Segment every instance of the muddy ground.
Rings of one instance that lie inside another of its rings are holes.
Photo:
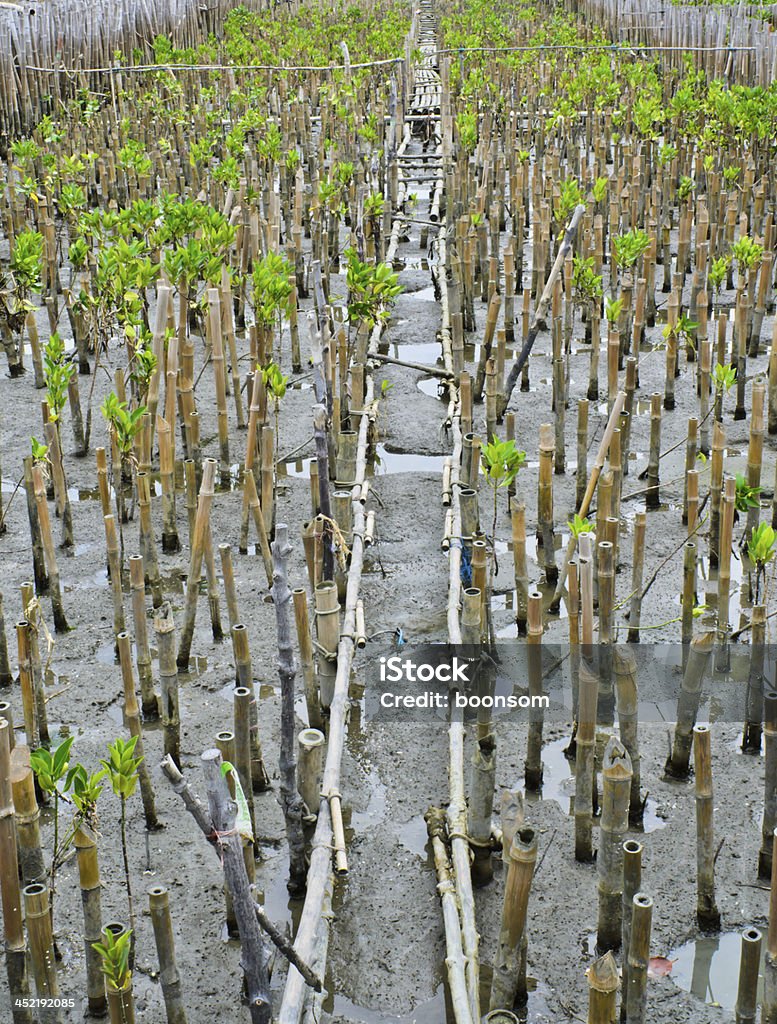
[[[349,874],[336,890],[325,1008],[340,1022],[442,1024],[446,1019],[443,931],[422,814],[447,798],[447,732],[441,723],[369,724],[354,697],[343,769],[343,791],[349,828]],[[442,456],[451,452],[451,439],[442,428],[445,408],[418,371],[387,365],[374,374],[392,385],[380,411],[381,463],[375,467],[372,507],[377,509],[378,543],[369,551],[362,586],[369,634],[400,629],[407,640],[446,641],[447,558],[440,548],[444,519],[440,498]],[[108,440],[98,408],[109,387],[108,374],[98,373],[93,392],[92,450],[85,460],[73,457],[68,413],[63,430],[76,548],[59,556],[70,633],[55,638],[48,683],[50,722],[76,736],[73,755],[92,769],[121,728],[121,678],[113,656],[112,615],[93,451]],[[239,949],[223,936],[222,878],[218,861],[159,773],[162,733],[152,724],[144,734],[163,830],[146,836],[139,796],[130,801],[130,860],[137,906],[146,908],[145,889],[160,883],[168,886],[189,1022],[246,1019],[239,1007]],[[574,862],[574,820],[567,814],[573,787],[562,751],[572,723],[547,726],[544,797],[529,802],[529,820],[540,831],[540,859],[529,914],[529,969],[536,982],[525,1019],[534,1023],[586,1018],[586,975],[596,923],[596,867]],[[260,854],[256,875],[272,919],[289,927],[299,907],[286,899],[283,819],[277,802],[279,702],[274,654],[275,624],[260,558],[237,554],[241,493],[228,484],[216,494],[212,517],[214,540],[233,544],[240,611],[249,631],[255,678],[261,689],[260,733],[275,791],[256,798]],[[652,953],[666,956],[696,937],[694,789],[662,781],[669,725],[650,724],[641,733],[643,786],[650,794],[643,888],[655,899]],[[716,813],[724,844],[717,862],[718,898],[726,933],[766,921],[767,894],[755,879],[763,786],[763,759],[738,753],[735,723],[713,729]],[[20,616],[19,584],[33,574],[24,493],[13,493],[31,434],[41,436],[40,399],[30,371],[20,380],[0,379],[3,485],[7,530],[0,539],[3,596],[11,650],[15,650],[12,625]],[[232,721],[230,697],[234,674],[231,644],[212,641],[206,602],[200,600],[190,673],[181,680],[183,771],[201,793],[200,755]],[[425,364],[439,359],[440,310],[417,223],[399,250],[404,288],[386,336],[389,353]],[[520,445],[528,454],[516,488],[526,503],[530,536],[536,523],[537,444],[540,423],[552,421],[548,332],[544,332],[531,359],[531,392],[513,395]],[[58,877],[56,912],[62,995],[77,1001],[67,1020],[80,1020],[84,1012],[84,958],[76,864],[71,858]],[[661,509],[648,513],[646,567],[651,572],[681,541],[683,447],[662,461]],[[566,424],[568,474],[554,479],[557,530],[563,535],[574,505],[575,405],[587,388],[589,357],[577,322],[572,346],[570,400]],[[681,990],[671,976],[649,983],[650,1024],[698,1024],[731,1020],[733,1015]],[[118,801],[106,794],[100,806],[103,917],[126,920],[118,836]],[[291,585],[306,585],[299,528],[311,509],[305,463],[294,461],[281,481],[277,519],[291,524]],[[138,1022],[161,1022],[164,1012],[150,919],[141,912],[138,922],[135,986]],[[514,636],[510,522],[502,495],[498,525],[501,559],[493,614],[499,637]],[[296,450],[312,436],[309,376],[282,401],[279,453]],[[670,559],[644,601],[642,622],[653,626],[678,616],[682,554]],[[498,730],[498,787],[513,787],[523,780],[525,719],[501,718]],[[498,865],[493,883],[476,893],[484,979],[495,949],[504,880]],[[675,412],[665,414],[662,450],[684,437],[688,416],[698,411],[692,372],[683,359]],[[218,456],[213,377],[206,371],[196,389],[206,455]],[[159,555],[166,588],[180,626],[188,561],[186,547],[179,555]],[[649,420],[641,403],[632,428],[630,472],[623,493],[642,489],[636,478],[647,463]],[[645,496],[623,503],[617,601],[630,591],[631,523]],[[651,332],[641,358],[641,400],[664,387],[664,352],[650,353],[661,326]],[[745,462],[748,422],[733,423],[729,396],[725,420],[731,473]],[[392,650],[392,635],[384,633],[356,656],[355,685],[378,655]],[[602,404],[591,409],[591,460],[606,419],[606,368],[602,359]],[[245,442],[230,405],[231,460],[241,462]],[[732,996],[717,968],[707,997],[730,1005]],[[764,500],[774,478],[775,444],[766,439]],[[562,614],[547,620],[547,639],[562,643],[567,636]],[[679,640],[679,623],[646,633],[651,640]],[[124,526],[127,554],[137,550],[137,520]],[[187,521],[181,492],[177,522],[185,546]],[[22,722],[18,685],[9,693],[16,721]],[[714,581],[701,585],[701,600],[714,604]],[[286,967],[278,960],[272,982],[279,993]],[[429,195],[419,188],[418,217],[426,217]],[[8,995],[0,982],[0,1016],[8,1018]],[[531,560],[531,582],[542,586],[541,569]],[[749,374],[766,369],[763,357],[747,364]],[[332,278],[332,295],[345,295],[344,281]],[[490,523],[488,494],[482,494],[481,515]],[[157,536],[161,533],[160,502],[153,503]],[[248,339],[238,338],[244,372]],[[84,406],[91,379],[79,379]],[[112,365],[123,365],[123,353],[110,350]],[[616,615],[621,639],[625,638],[623,609]],[[738,623],[738,597],[732,597],[732,622]],[[291,372],[284,335],[284,372]],[[298,458],[313,454],[309,440]],[[477,305],[481,330],[486,306]],[[41,602],[51,628],[48,600]]]

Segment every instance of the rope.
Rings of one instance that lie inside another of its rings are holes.
[[[404,56],[359,63],[299,66],[289,65],[221,64],[165,64],[100,67],[49,68],[26,64],[25,70],[48,74],[105,74],[142,73],[158,71],[258,71],[281,72],[311,72],[360,69],[400,64],[404,62]],[[426,58],[452,54],[536,52],[574,51],[578,52],[595,51],[630,54],[635,52],[696,53],[710,53],[755,52],[759,48],[754,46],[704,46],[700,45],[674,46],[623,43],[619,44],[538,44],[509,47],[469,47],[440,49],[425,54]]]

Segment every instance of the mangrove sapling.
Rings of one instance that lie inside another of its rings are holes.
[[[60,835],[61,821],[61,803],[70,787],[71,777],[68,771],[70,752],[74,740],[74,736],[69,736],[51,752],[43,747],[31,751],[30,763],[41,791],[53,799],[53,844],[49,871],[50,907],[53,922],[54,899],[56,892],[56,880],[57,872],[64,860],[73,836],[66,834],[64,838]]]
[[[761,523],[753,529],[747,547],[748,556],[756,571],[753,592],[755,605],[762,602],[761,588],[761,581],[763,580],[765,590],[766,566],[774,559],[777,540],[777,532],[768,523]]]
[[[112,451],[118,452],[119,466],[114,468],[114,476],[118,519],[120,525],[128,521],[128,517],[125,506],[123,482],[130,474],[134,459],[135,438],[142,426],[143,418],[147,411],[146,407],[142,405],[129,410],[125,401],[120,401],[113,390],[106,398],[101,406],[101,411],[107,422],[112,441]]]
[[[22,334],[28,314],[33,308],[30,299],[31,292],[40,292],[43,287],[41,277],[43,245],[43,237],[39,231],[23,231],[16,235],[10,257],[8,274],[0,273],[0,339],[6,353],[10,378],[16,378],[24,373]],[[19,335],[18,342],[14,339],[14,335]]]
[[[289,891],[297,895],[304,893],[306,872],[304,835],[302,825],[303,805],[296,788],[296,765],[294,723],[295,673],[289,607],[292,597],[287,578],[287,557],[291,550],[286,524],[277,523],[273,548],[274,575],[272,593],[275,610],[278,648],[278,671],[281,687],[281,741],[280,760],[281,798],[289,847],[290,868]]]
[[[135,791],[139,780],[139,767],[143,758],[134,754],[138,740],[138,736],[132,736],[128,741],[119,737],[108,746],[109,758],[101,760],[114,793],[120,799],[120,830],[125,886],[127,897],[130,932],[133,936],[135,932],[135,918],[130,877],[126,824],[126,803]],[[134,947],[130,954],[130,966],[134,961]]]
[[[101,970],[105,977],[110,1018],[110,1024],[134,1024],[135,1018],[132,988],[132,959],[134,943],[134,930],[125,930],[119,925],[108,924],[101,933],[102,942],[93,943],[92,947],[101,959]]]
[[[514,481],[526,457],[526,453],[518,449],[514,440],[500,441],[496,435],[481,449],[481,460],[487,481],[493,492],[492,519],[492,556],[489,568],[489,578],[488,591],[492,596],[496,569],[496,528],[498,512],[498,494],[500,488],[509,487]],[[490,609],[490,601],[486,599],[486,609]],[[488,611],[489,629],[490,634],[491,617]]]

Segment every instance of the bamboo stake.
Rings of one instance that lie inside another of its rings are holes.
[[[714,632],[708,632],[693,638],[691,642],[683,676],[680,694],[678,698],[677,720],[671,753],[664,770],[670,778],[685,780],[688,776],[693,732],[700,702],[704,677],[714,642]]]
[[[40,742],[40,735],[38,717],[38,706],[35,700],[33,678],[30,653],[30,623],[26,620],[22,620],[16,624],[19,676],[21,694],[25,731],[27,746],[31,749],[35,749]]]
[[[335,677],[337,672],[337,650],[340,633],[339,605],[336,584],[330,581],[324,581],[315,588],[316,618],[318,641],[318,673],[321,705],[324,710],[330,707],[333,698]]]
[[[258,709],[250,652],[248,642],[248,633],[244,624],[236,622],[231,631],[236,670],[236,685],[248,689],[251,695],[249,716],[251,773],[254,791],[259,792],[265,791],[270,787],[269,779],[264,764],[259,734]]]
[[[47,591],[49,583],[46,568],[42,536],[34,486],[32,456],[26,456],[23,460],[26,503],[30,528],[33,563],[33,570],[36,593],[40,597]]]
[[[574,804],[575,820],[575,859],[582,862],[591,862],[593,858],[592,837],[592,818],[593,810],[592,797],[595,774],[594,759],[599,683],[598,676],[592,671],[590,639],[587,635],[591,627],[586,625],[592,612],[586,612],[592,601],[592,579],[589,560],[581,557],[579,561],[581,580],[581,599],[583,611],[583,648],[580,666],[578,710],[578,722],[576,734],[576,780]]]
[[[601,473],[603,468],[614,430],[617,428],[621,411],[625,400],[625,394],[621,390],[616,398],[606,426],[593,468],[590,475],[583,501],[578,508],[578,515],[584,519],[587,514]],[[569,541],[559,573],[558,582],[549,609],[551,613],[559,610],[570,559],[574,553],[577,539],[573,533]]]
[[[324,746],[326,741],[323,732],[315,728],[302,729],[297,737],[298,747],[297,776],[297,788],[300,795],[307,808],[309,816],[316,817],[321,799],[321,792]]]
[[[605,750],[602,765],[603,792],[599,850],[597,856],[599,911],[597,933],[597,951],[618,950],[621,942],[622,886],[623,882],[623,842],[629,821],[629,799],[632,776],[632,769],[628,751],[615,737],[611,737]]]
[[[178,672],[175,660],[175,625],[172,608],[166,601],[158,610],[154,618],[154,627],[159,655],[159,672],[161,695],[161,716],[164,735],[164,753],[172,757],[176,765],[180,765],[180,719],[178,685]]]
[[[492,845],[491,840],[493,801],[495,789],[496,761],[496,743],[493,735],[489,734],[478,739],[471,762],[469,801],[469,839],[474,855],[472,865],[473,881],[476,886],[483,886],[493,878]]]
[[[647,998],[647,977],[649,957],[653,902],[649,896],[641,892],[634,895],[632,903],[632,917],[630,947],[628,953],[628,987],[626,991],[626,1024],[646,1024]]]
[[[317,685],[308,611],[306,591],[302,588],[297,588],[292,591],[294,604],[295,622],[304,684],[304,688],[309,724],[312,729],[322,729],[323,723]]]
[[[233,691],[233,727],[235,738],[235,766],[248,807],[253,835],[256,835],[255,820],[255,811],[253,793],[255,789],[252,774],[250,718],[250,710],[252,690],[246,687],[236,687]]]
[[[628,753],[632,770],[629,803],[629,824],[638,827],[642,824],[643,806],[640,789],[640,763],[638,724],[638,691],[636,658],[627,645],[619,645],[614,650],[614,664],[616,688],[616,702],[621,742]]]
[[[156,947],[160,966],[160,980],[162,988],[168,1024],[186,1024],[186,1017],[182,994],[181,980],[176,961],[173,930],[169,906],[168,890],[162,885],[152,887],[148,892],[150,914],[152,922]]]
[[[626,1013],[626,996],[630,969],[629,958],[631,943],[632,910],[634,897],[641,887],[642,881],[642,858],[643,846],[641,842],[630,839],[623,842],[622,935],[621,939],[622,959],[622,993],[620,1019],[625,1021]]]
[[[17,857],[17,845],[10,774],[10,727],[7,719],[0,719],[0,899],[2,903],[4,940],[6,965],[14,1024],[32,1024],[33,1018],[31,1011],[24,1003],[29,996],[26,961],[26,947],[22,911],[22,902],[19,883],[19,867]]]
[[[631,598],[629,616],[629,628],[627,636],[627,643],[640,643],[640,630],[644,564],[646,521],[646,515],[645,511],[638,511],[635,517],[632,567]]]
[[[45,486],[40,466],[35,465],[32,469],[34,491],[49,583],[48,587],[51,600],[53,617],[56,631],[62,633],[67,632],[69,628],[63,606],[58,566],[52,537]]]
[[[230,631],[240,620],[231,550],[231,546],[225,542],[219,545],[219,550],[227,609]]]
[[[720,926],[720,916],[715,899],[714,864],[713,786],[709,727],[705,725],[695,725],[693,731],[697,840],[697,919],[700,927],[709,930],[718,930]]]
[[[104,517],[104,522],[113,607],[114,640],[126,629],[123,604],[122,567],[120,557],[118,534],[116,528],[115,516],[111,514]]]
[[[503,417],[523,367],[527,362],[552,296],[556,280],[560,274],[566,258],[572,248],[579,224],[585,212],[585,206],[581,204],[576,207],[558,250],[557,256],[536,306],[529,330],[520,353],[510,370],[505,386],[504,395],[499,397],[498,410],[499,420]]]
[[[181,549],[177,530],[174,476],[174,459],[171,444],[171,426],[162,416],[157,416],[157,432],[159,447],[160,469],[160,478],[162,489],[162,506],[163,516],[162,539],[162,548],[165,553],[175,553]]]
[[[145,759],[140,713],[137,700],[131,655],[130,640],[126,632],[117,634],[117,643],[123,683],[124,699],[124,716],[131,736],[136,737],[135,756],[141,758],[138,768],[138,775],[146,826],[149,831],[155,831],[161,827],[156,814],[154,795],[147,761]]]
[[[154,608],[159,608],[163,601],[160,575],[154,531],[152,523],[149,478],[147,473],[141,471],[136,474],[138,493],[139,520],[140,526],[140,544],[145,574],[152,592],[152,601]]]
[[[78,866],[84,921],[84,939],[87,981],[87,996],[89,1013],[98,1017],[106,1015],[107,1006],[105,983],[100,956],[93,947],[93,943],[100,943],[102,931],[101,886],[97,853],[97,846],[94,835],[86,824],[82,823],[74,836],[74,843],[77,852]]]
[[[777,827],[777,691],[771,690],[764,695],[764,808],[762,824],[762,837],[758,865],[758,877],[763,880],[769,880],[772,875],[772,858],[774,834]]]
[[[762,1009],[762,1024],[777,1024],[777,828],[772,835],[772,851],[768,925],[764,977],[764,999]]]
[[[761,959],[762,935],[760,930],[752,926],[743,930],[741,938],[741,949],[737,996],[735,1008],[736,1024],[755,1024],[757,1017],[757,993]]]
[[[588,1024],[614,1024],[616,1017],[616,1001],[619,984],[617,965],[611,952],[608,952],[593,963],[587,971],[589,994]]]
[[[25,918],[29,937],[32,971],[38,998],[43,1001],[40,1017],[42,1024],[62,1024],[63,1018],[59,1002],[59,993],[49,902],[49,886],[42,883],[32,883],[23,889]]]
[[[141,555],[133,555],[129,560],[135,642],[135,652],[141,695],[141,707],[144,720],[156,720],[159,716],[159,706],[153,683],[152,664],[148,635],[145,599],[144,566]]]
[[[10,780],[13,796],[14,816],[18,845],[18,856],[22,878],[25,884],[44,880],[46,872],[40,838],[40,811],[36,797],[34,777],[30,764],[29,748],[17,746],[11,758]]]
[[[209,518],[214,492],[214,483],[217,464],[215,459],[205,459],[204,463],[203,476],[199,494],[194,540],[192,545],[185,603],[184,617],[177,657],[178,668],[182,671],[187,671],[195,623],[197,599],[207,532],[209,528]]]
[[[521,989],[525,983],[520,974],[521,947],[526,925],[528,902],[537,856],[537,838],[533,829],[523,825],[515,835],[510,850],[498,947],[494,964],[489,1006],[490,1010],[501,1009],[511,1010],[521,996],[525,996]]]
[[[529,693],[532,698],[541,698],[543,689],[542,656],[541,644],[543,631],[542,618],[542,598],[540,593],[531,593],[528,602],[527,659]],[[542,762],[542,742],[544,718],[542,706],[538,702],[530,705],[525,768],[525,785],[527,791],[540,791],[542,786],[543,769]]]

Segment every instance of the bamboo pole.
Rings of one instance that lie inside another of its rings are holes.
[[[446,947],[446,964],[455,1024],[478,1024],[472,1016],[465,974],[466,959],[463,951],[455,882],[450,861],[444,841],[445,829],[445,813],[437,808],[429,808],[425,816],[433,853],[437,878],[437,890],[442,907]]]
[[[85,952],[88,1008],[91,1015],[99,1017],[106,1015],[107,1007],[105,985],[100,956],[92,946],[100,942],[102,930],[101,889],[96,840],[92,830],[83,822],[74,835],[74,844],[76,848],[84,921],[84,942]]]
[[[640,892],[634,895],[632,902],[632,919],[630,944],[628,954],[628,987],[626,991],[626,1024],[646,1024],[647,1000],[647,975],[649,963],[653,900],[644,893]]]
[[[760,969],[762,941],[762,934],[759,929],[752,926],[744,929],[741,936],[741,950],[737,997],[735,1007],[736,1024],[756,1024],[758,1007],[757,994]]]
[[[28,518],[30,528],[33,563],[33,571],[36,593],[39,597],[47,592],[49,582],[47,576],[43,542],[34,486],[32,455],[23,458],[23,467],[24,485]]]
[[[249,725],[250,735],[249,739],[252,783],[255,792],[264,792],[270,787],[269,778],[264,764],[259,732],[258,709],[252,665],[248,641],[248,633],[244,624],[236,622],[231,631],[236,671],[235,681],[237,686],[248,689],[251,695],[249,706]]]
[[[316,620],[318,643],[318,674],[321,705],[324,710],[330,707],[334,694],[334,686],[337,673],[337,651],[340,634],[340,618],[336,583],[324,580],[315,588]]]
[[[588,1024],[614,1024],[616,1017],[616,1000],[619,987],[619,979],[617,965],[611,952],[607,952],[590,966],[587,973],[589,993]]]
[[[104,523],[113,608],[114,642],[121,632],[125,631],[125,620],[123,604],[122,569],[119,545],[119,538],[117,533],[115,516],[111,514],[104,517]]]
[[[153,683],[152,662],[149,643],[145,599],[144,564],[140,554],[129,557],[130,576],[135,642],[135,654],[141,694],[141,707],[144,720],[156,720],[159,716],[159,706]]]
[[[145,757],[140,712],[137,700],[131,654],[130,639],[126,632],[117,634],[117,643],[123,683],[124,699],[124,717],[131,736],[136,738],[135,756],[141,758],[138,768],[139,783],[147,830],[154,831],[161,827],[156,814],[155,801],[148,765]]]
[[[533,698],[541,698],[543,690],[542,651],[541,646],[543,630],[542,617],[542,596],[538,593],[531,593],[528,600],[527,661],[529,694]],[[541,704],[537,701],[530,706],[527,740],[525,771],[525,785],[527,791],[541,791],[543,777],[542,752],[544,715]]]
[[[626,994],[628,990],[629,967],[629,955],[631,943],[632,910],[634,896],[640,891],[642,882],[642,860],[643,844],[637,840],[628,839],[623,844],[622,929],[621,943],[622,955],[622,989],[623,995],[621,1003],[620,1018],[623,1022],[626,1017]]]
[[[69,628],[63,606],[59,572],[51,530],[45,485],[40,466],[34,465],[32,469],[34,492],[40,526],[42,543],[45,555],[45,560],[48,577],[48,588],[51,601],[54,621],[56,631],[62,633],[67,632]]]
[[[578,722],[576,734],[576,779],[574,803],[575,825],[575,859],[582,862],[591,862],[593,858],[592,837],[592,819],[593,809],[592,796],[595,777],[595,766],[594,761],[599,683],[598,677],[593,670],[591,656],[592,578],[590,561],[582,556],[579,560],[581,580],[581,601],[583,612],[583,645],[580,664],[578,711]]]
[[[17,856],[17,843],[10,773],[10,725],[6,719],[0,719],[0,898],[3,914],[3,932],[7,975],[12,1003],[12,1013],[14,1024],[32,1024],[33,1018],[30,1008],[24,1004],[29,997],[29,985],[27,975],[26,946],[22,912],[22,901],[19,882],[19,866]]]
[[[32,972],[38,997],[42,1002],[40,1017],[41,1024],[62,1024],[63,1018],[59,1002],[59,992],[49,901],[49,889],[47,884],[37,882],[26,886],[23,891],[25,918],[29,937]]]
[[[689,771],[689,763],[696,719],[701,698],[703,681],[714,642],[714,632],[708,632],[693,638],[691,642],[683,676],[680,694],[678,698],[677,719],[671,753],[665,768],[668,777],[680,780],[688,779]]]
[[[255,788],[253,783],[251,749],[250,714],[251,697],[253,691],[249,688],[236,686],[233,692],[233,728],[235,736],[235,766],[248,807],[253,835],[256,835],[255,820],[255,811],[253,795]]]
[[[294,605],[295,623],[304,684],[304,688],[308,717],[308,722],[311,728],[321,730],[323,726],[323,720],[319,698],[308,611],[307,594],[304,588],[297,588],[292,591]]]
[[[621,925],[623,874],[623,841],[629,822],[629,802],[632,774],[631,761],[627,750],[615,737],[611,737],[605,750],[602,765],[603,792],[599,848],[597,858],[599,911],[597,933],[597,952],[619,949],[621,941]]]
[[[178,672],[175,659],[175,625],[172,606],[166,601],[157,611],[154,618],[154,628],[157,641],[159,664],[161,718],[164,736],[164,750],[166,755],[170,755],[178,766],[180,763],[180,717],[178,687]]]
[[[151,888],[148,892],[149,906],[160,969],[160,980],[162,988],[168,1024],[187,1024],[182,992],[181,980],[176,961],[173,930],[169,906],[169,892],[162,884]]]
[[[217,464],[215,459],[205,459],[204,463],[202,483],[200,487],[194,538],[191,550],[183,623],[177,657],[178,668],[182,671],[186,671],[188,667],[195,622],[197,599],[207,532],[209,528],[209,518],[214,492],[214,483]]]
[[[638,511],[635,517],[632,567],[631,598],[629,616],[629,628],[627,636],[628,643],[640,643],[640,635],[641,609],[644,565],[646,522],[646,515],[645,511]]]
[[[238,606],[231,547],[228,543],[221,543],[218,547],[220,558],[226,603],[230,630],[241,621]]]
[[[473,849],[472,872],[474,885],[479,886],[486,885],[493,878],[492,844],[491,840],[493,803],[495,788],[496,762],[496,744],[494,735],[490,733],[479,738],[475,748],[471,762],[469,800],[469,842]]]
[[[38,716],[38,707],[35,699],[30,644],[30,625],[28,620],[22,620],[16,624],[19,677],[25,731],[27,746],[31,749],[35,749],[40,742],[40,734]]]
[[[718,930],[720,926],[720,916],[715,899],[714,862],[713,786],[709,727],[705,725],[695,725],[693,731],[697,841],[697,919],[700,927],[709,930]]]
[[[775,829],[777,828],[777,691],[771,690],[764,695],[764,807],[762,823],[762,839],[759,853],[758,870],[759,879],[768,881],[772,875],[772,859]]]
[[[315,728],[308,728],[300,731],[297,737],[298,749],[297,774],[297,789],[308,810],[309,816],[317,817],[321,796],[324,745],[326,741],[323,732]]]
[[[138,493],[139,525],[140,544],[145,574],[152,593],[152,601],[154,608],[160,608],[163,599],[155,536],[151,516],[150,484],[148,474],[140,470],[136,475]]]
[[[40,811],[36,797],[34,775],[30,765],[29,748],[17,745],[11,758],[10,779],[13,797],[14,816],[18,845],[18,856],[22,878],[25,884],[44,880],[46,873],[40,838]]]
[[[777,1024],[777,828],[772,835],[772,849],[768,925],[766,951],[764,966],[764,998],[762,1008],[762,1024]]]
[[[620,391],[616,398],[605,429],[595,462],[589,477],[584,498],[577,511],[580,517],[584,518],[587,514],[601,473],[603,468],[614,430],[617,428],[625,399],[625,393]],[[559,610],[570,559],[574,553],[577,540],[573,532],[570,538],[559,573],[558,582],[549,609],[551,613]]]
[[[526,992],[522,990],[526,980],[520,976],[521,948],[526,927],[528,902],[537,856],[537,837],[533,829],[523,825],[516,834],[510,849],[498,946],[494,964],[489,1005],[490,1010],[501,1009],[511,1010],[522,996],[525,1002]]]

